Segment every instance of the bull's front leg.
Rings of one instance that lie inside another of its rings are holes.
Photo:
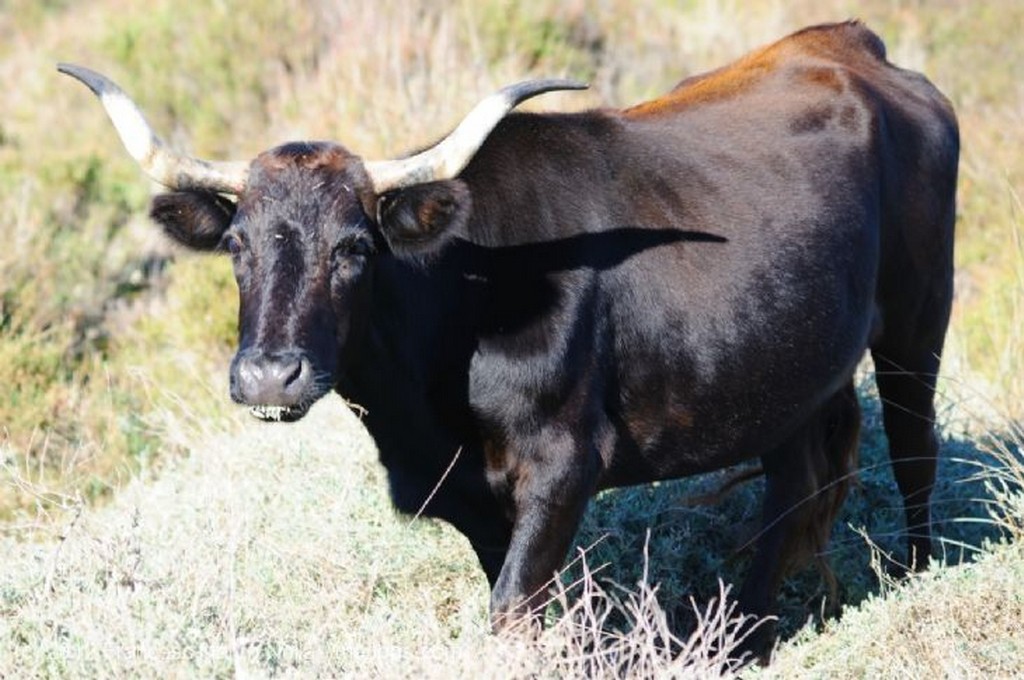
[[[513,517],[513,529],[506,557],[491,594],[491,619],[494,630],[506,630],[525,620],[538,621],[550,596],[549,587],[557,571],[561,568],[588,501],[595,488],[599,463],[597,452],[590,442],[559,428],[548,428],[532,438],[518,438],[505,449],[501,469],[491,468],[492,477],[504,477]]]

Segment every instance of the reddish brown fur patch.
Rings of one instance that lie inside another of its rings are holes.
[[[857,21],[844,23],[819,26],[805,29],[746,55],[729,65],[711,72],[686,79],[670,92],[662,97],[624,110],[623,115],[630,118],[641,118],[669,114],[685,107],[729,98],[749,89],[770,74],[801,56],[812,57],[841,64],[848,67],[866,59],[876,61],[885,57],[884,46],[879,38]],[[802,74],[806,82],[840,91],[845,86],[837,69],[829,66],[810,67]]]
[[[838,93],[842,92],[844,88],[844,83],[837,69],[832,67],[809,67],[799,74],[800,78],[810,84],[817,85],[828,89]]]
[[[424,225],[428,225],[428,230],[433,231],[436,224],[443,222],[451,215],[453,208],[451,203],[443,203],[436,201],[426,201],[418,207],[418,221]]]
[[[672,419],[675,425],[679,426],[681,428],[688,429],[693,427],[694,423],[694,417],[691,411],[683,409],[677,409],[672,412]]]
[[[686,80],[665,96],[624,110],[624,115],[631,118],[639,118],[656,116],[662,114],[669,114],[683,107],[700,103],[728,98],[748,88],[773,69],[775,60],[770,47],[753,53],[728,66],[698,77]]]
[[[284,170],[290,168],[299,168],[307,170],[313,170],[324,169],[332,171],[342,171],[355,157],[342,147],[333,144],[296,142],[283,145],[267,151],[260,154],[254,162],[271,172]]]

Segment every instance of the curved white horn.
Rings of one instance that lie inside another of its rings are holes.
[[[451,134],[429,149],[406,159],[383,161],[365,161],[364,166],[377,194],[403,187],[438,180],[454,178],[466,166],[494,128],[508,112],[524,100],[549,91],[586,89],[588,85],[570,80],[537,80],[523,82],[505,87],[484,99],[473,108]]]
[[[59,72],[72,76],[87,86],[99,98],[128,152],[138,163],[144,172],[157,182],[171,189],[197,189],[230,194],[239,194],[244,190],[248,174],[248,162],[211,162],[175,153],[155,134],[138,107],[116,84],[104,76],[87,68],[61,62],[57,67]]]

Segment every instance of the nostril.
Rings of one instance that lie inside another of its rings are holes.
[[[284,377],[283,384],[286,389],[291,387],[301,379],[304,371],[303,370],[305,362],[300,359],[282,367],[282,374]]]

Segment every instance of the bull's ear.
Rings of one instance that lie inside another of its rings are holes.
[[[471,200],[469,188],[461,180],[447,180],[417,185],[387,193],[380,198],[377,217],[380,228],[393,252],[398,255],[425,256],[438,252],[452,236],[462,233],[471,213]]]
[[[150,214],[151,218],[161,225],[165,233],[178,243],[193,250],[209,251],[217,249],[221,242],[223,233],[230,225],[235,213],[236,207],[234,203],[218,194],[195,191],[181,191],[158,195],[153,199]]]

